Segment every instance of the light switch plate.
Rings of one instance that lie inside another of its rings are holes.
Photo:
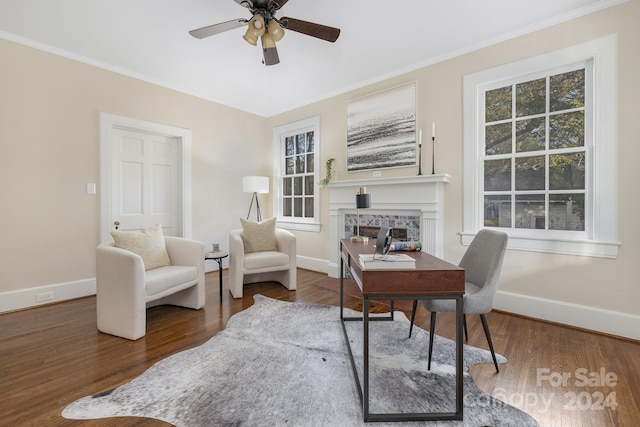
[[[86,190],[88,195],[95,195],[96,193],[96,184],[94,183],[87,183]]]

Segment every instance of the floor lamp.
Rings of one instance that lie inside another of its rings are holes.
[[[243,188],[243,192],[253,193],[251,202],[247,216],[247,219],[249,219],[250,213],[253,206],[254,200],[256,205],[256,217],[258,222],[262,221],[261,213],[260,211],[259,200],[257,194],[260,193],[269,193],[269,177],[265,176],[245,176],[242,180]]]
[[[356,236],[350,237],[352,242],[364,243],[368,242],[368,237],[360,236],[360,223],[359,208],[370,208],[370,194],[366,194],[366,187],[360,187],[359,192],[356,196],[356,202],[357,214],[356,212],[357,220],[357,232]]]

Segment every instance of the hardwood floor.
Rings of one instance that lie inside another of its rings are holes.
[[[174,353],[202,344],[225,326],[229,317],[251,305],[255,293],[283,300],[338,305],[338,280],[316,272],[298,270],[298,291],[290,292],[277,283],[246,285],[244,299],[233,300],[225,288],[222,305],[218,293],[218,272],[207,273],[207,303],[205,309],[197,311],[167,306],[147,310],[147,335],[139,340],[131,341],[99,333],[96,329],[94,296],[13,313],[0,314],[0,426],[160,426],[168,424],[155,420],[127,418],[83,421],[66,420],[59,415],[66,405],[78,398],[111,389],[132,379],[156,362]],[[487,315],[496,352],[508,357],[508,363],[501,365],[497,375],[492,364],[473,366],[471,372],[477,385],[487,392],[531,414],[543,426],[636,426],[640,417],[640,407],[636,396],[640,395],[640,343],[592,333],[493,311]],[[469,345],[488,348],[478,316],[469,316]],[[439,313],[436,333],[450,338],[454,337],[453,315]],[[420,307],[415,324],[428,329],[429,313]],[[353,309],[361,308],[360,299],[349,296],[346,304]],[[409,314],[410,302],[398,302],[395,307]],[[384,311],[389,308],[380,304],[373,311]],[[225,269],[223,282],[228,283]],[[353,284],[348,292],[354,295]],[[481,405],[487,402],[466,402]]]

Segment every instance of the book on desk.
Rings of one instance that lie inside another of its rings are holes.
[[[386,255],[374,254],[359,254],[359,261],[360,265],[363,270],[384,269],[415,269],[416,267],[415,259],[406,254],[390,254]]]

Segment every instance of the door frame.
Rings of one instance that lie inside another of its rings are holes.
[[[111,215],[112,211],[111,177],[112,163],[112,139],[114,129],[123,129],[145,133],[151,133],[173,138],[178,141],[178,170],[178,213],[179,217],[177,235],[186,238],[191,238],[191,130],[177,127],[100,112],[99,117],[100,136],[99,140],[100,150],[99,154],[100,172],[99,192],[100,196],[100,222],[99,239],[100,243],[111,241],[110,231],[112,231]]]

